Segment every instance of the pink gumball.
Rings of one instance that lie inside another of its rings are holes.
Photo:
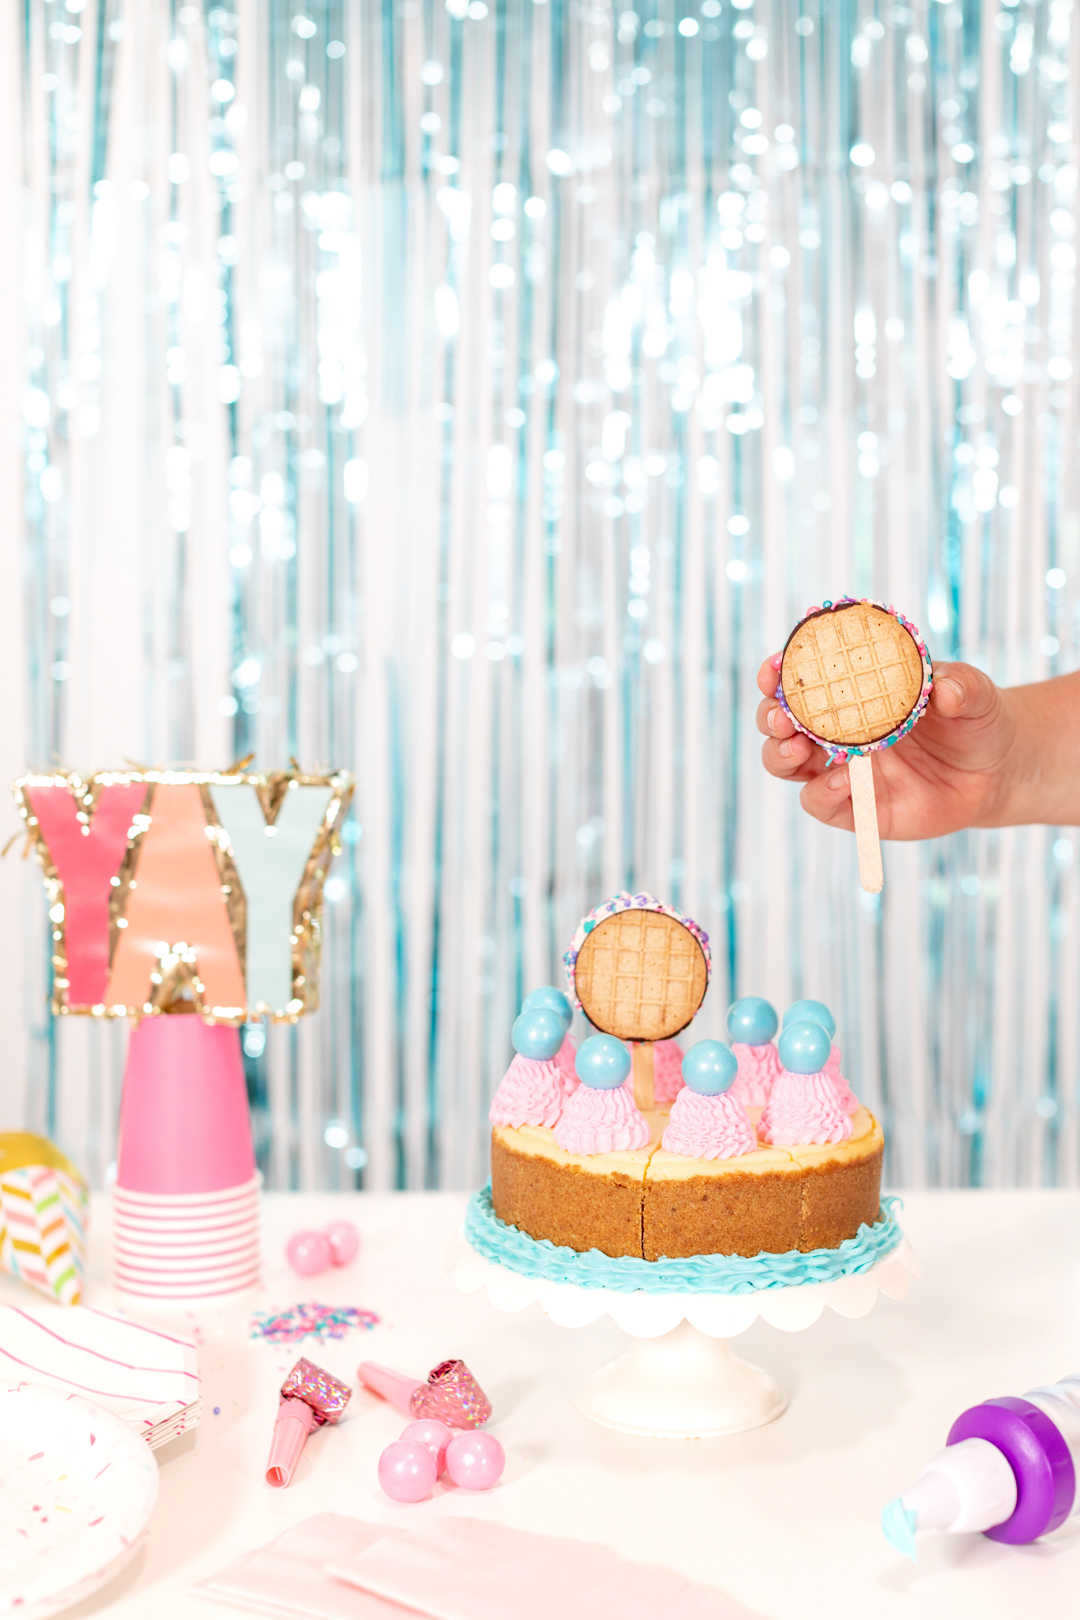
[[[357,1228],[352,1222],[345,1220],[337,1220],[324,1227],[323,1232],[330,1245],[332,1263],[336,1266],[346,1265],[354,1259],[360,1249],[360,1236]]]
[[[417,1442],[425,1446],[434,1458],[438,1476],[445,1472],[447,1448],[454,1438],[454,1431],[442,1422],[432,1419],[421,1419],[409,1423],[402,1432],[401,1440]]]
[[[324,1233],[312,1230],[304,1230],[293,1234],[286,1247],[286,1257],[293,1270],[304,1276],[314,1276],[326,1270],[331,1265],[332,1253],[330,1241]]]
[[[505,1450],[494,1436],[484,1430],[456,1434],[446,1451],[446,1469],[454,1484],[469,1490],[485,1490],[497,1484],[503,1473],[505,1465]]]
[[[383,1491],[396,1502],[418,1502],[429,1495],[436,1481],[437,1475],[435,1459],[425,1445],[414,1439],[402,1439],[387,1446],[380,1456],[378,1467],[378,1478]]]

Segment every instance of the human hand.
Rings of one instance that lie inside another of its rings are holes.
[[[931,699],[922,719],[897,745],[872,754],[878,824],[882,839],[911,840],[935,837],[964,827],[1004,825],[1022,819],[1042,820],[1050,817],[1015,814],[1014,795],[1020,739],[1016,697],[1035,688],[1002,690],[974,666],[961,663],[936,664]],[[805,783],[800,796],[803,808],[820,822],[852,831],[854,827],[848,766],[839,764],[826,769],[826,751],[799,732],[774,696],[779,682],[780,655],[764,661],[758,673],[758,685],[764,696],[757,713],[758,730],[766,736],[761,755],[766,769],[777,778]]]

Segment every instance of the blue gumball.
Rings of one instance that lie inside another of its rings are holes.
[[[565,1030],[569,1029],[573,1016],[573,1009],[568,997],[563,991],[551,986],[544,986],[536,989],[527,994],[522,1003],[522,1012],[539,1007],[551,1009],[558,1013],[563,1020]]]
[[[624,1083],[631,1069],[631,1056],[626,1046],[616,1038],[607,1035],[599,1034],[590,1037],[583,1042],[576,1055],[575,1067],[579,1080],[585,1085],[593,1089],[614,1090]]]
[[[728,1011],[727,1020],[728,1032],[732,1040],[751,1045],[763,1045],[770,1041],[776,1032],[779,1021],[773,1006],[763,998],[749,995],[734,1002]]]
[[[536,1060],[548,1060],[554,1057],[560,1048],[565,1037],[565,1024],[557,1011],[547,1007],[533,1007],[522,1012],[513,1025],[511,1035],[512,1043],[516,1052],[526,1058]]]
[[[738,1060],[728,1045],[715,1040],[702,1040],[690,1047],[682,1060],[682,1074],[687,1087],[701,1095],[714,1096],[727,1091],[736,1077],[738,1070]]]
[[[806,1021],[789,1024],[781,1034],[777,1044],[781,1062],[787,1071],[798,1074],[813,1074],[821,1072],[829,1058],[831,1047],[830,1037],[820,1023]]]
[[[819,1024],[827,1033],[831,1041],[835,1033],[835,1019],[826,1005],[818,1000],[805,999],[794,1002],[784,1014],[783,1023],[784,1030],[794,1023],[811,1022]]]

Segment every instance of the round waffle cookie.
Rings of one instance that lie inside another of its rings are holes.
[[[584,921],[567,956],[568,975],[576,1000],[595,1028],[625,1041],[651,1042],[673,1038],[693,1020],[704,998],[710,971],[707,936],[688,918],[648,896],[624,896],[605,904]]]
[[[918,706],[924,685],[924,657],[907,625],[885,609],[867,601],[852,601],[813,612],[795,627],[784,650],[781,669],[782,694],[794,720],[810,735],[836,747],[865,747],[894,733]]]

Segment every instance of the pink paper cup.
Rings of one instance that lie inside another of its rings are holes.
[[[117,1284],[117,1292],[123,1300],[130,1300],[140,1308],[154,1307],[167,1314],[180,1308],[227,1305],[234,1302],[249,1301],[255,1295],[259,1282],[258,1274],[217,1286],[212,1283],[190,1290],[179,1291],[173,1288],[156,1290],[135,1284]]]
[[[252,1290],[261,1278],[261,1177],[256,1173],[239,1186],[200,1193],[158,1195],[136,1192],[115,1183],[112,1191],[114,1280],[119,1293],[164,1304],[220,1299]]]
[[[195,1227],[168,1227],[157,1223],[149,1225],[123,1217],[114,1217],[114,1233],[126,1235],[135,1240],[159,1243],[169,1246],[188,1245],[196,1247],[203,1243],[238,1239],[258,1232],[261,1223],[257,1213],[248,1218],[227,1223],[217,1222]]]
[[[189,1290],[197,1284],[208,1280],[216,1283],[225,1278],[258,1273],[258,1255],[250,1253],[228,1257],[215,1266],[199,1263],[182,1268],[173,1264],[161,1265],[148,1258],[124,1262],[115,1267],[115,1279],[135,1282],[156,1289],[177,1286]]]
[[[113,1223],[118,1226],[127,1226],[132,1231],[143,1231],[149,1236],[156,1233],[162,1238],[187,1240],[197,1244],[201,1238],[211,1238],[224,1231],[240,1231],[243,1226],[253,1226],[259,1218],[259,1205],[255,1204],[250,1209],[238,1210],[230,1215],[199,1215],[198,1220],[148,1220],[136,1210],[113,1209]]]
[[[131,1030],[122,1097],[117,1182],[129,1191],[152,1195],[197,1195],[239,1187],[253,1179],[255,1165],[239,1031],[228,1025],[207,1025],[197,1015],[163,1015],[144,1018]]]
[[[164,1214],[173,1213],[180,1215],[202,1209],[225,1209],[258,1193],[262,1183],[261,1173],[257,1171],[236,1185],[211,1191],[182,1194],[163,1194],[149,1193],[126,1185],[119,1176],[111,1191],[113,1198],[131,1206]]]
[[[201,1292],[209,1284],[215,1286],[221,1282],[258,1276],[258,1257],[246,1256],[217,1268],[159,1268],[148,1265],[118,1267],[115,1275],[118,1286],[133,1286],[154,1291],[166,1290],[170,1291]]]
[[[222,1245],[213,1249],[185,1250],[155,1248],[147,1245],[117,1244],[114,1251],[116,1266],[153,1266],[163,1270],[190,1269],[196,1267],[213,1268],[239,1254],[257,1257],[260,1251],[259,1242],[246,1241],[240,1244]]]

